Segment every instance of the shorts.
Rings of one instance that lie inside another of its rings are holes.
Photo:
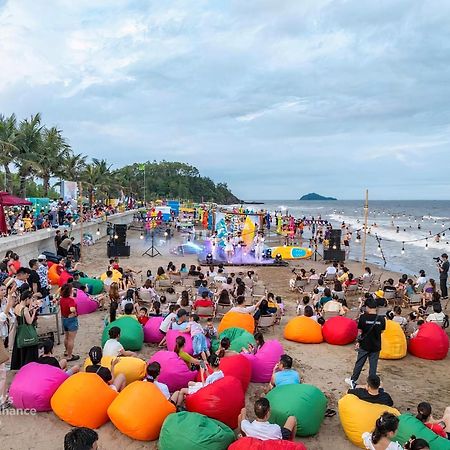
[[[281,432],[283,441],[284,440],[292,440],[292,431],[284,427],[281,427]]]
[[[199,334],[194,336],[192,340],[193,348],[193,353],[194,355],[198,355],[202,353],[202,352],[206,352],[208,351],[208,347],[205,335],[201,333]]]
[[[70,318],[63,318],[63,325],[64,331],[69,332],[76,332],[78,329],[79,328],[78,321],[77,317],[74,317]]]

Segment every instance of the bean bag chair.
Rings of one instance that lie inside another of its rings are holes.
[[[297,316],[289,321],[284,330],[284,337],[289,340],[301,343],[310,344],[314,344],[323,342],[322,327],[314,320],[308,317],[302,316]]]
[[[192,339],[189,333],[184,333],[178,330],[169,329],[166,335],[166,341],[167,347],[169,351],[173,351],[175,349],[176,339],[178,336],[182,336],[185,338],[185,342],[184,351],[189,354],[193,356],[193,352]],[[209,345],[209,339],[207,338],[208,347]]]
[[[243,348],[247,349],[249,344],[255,345],[256,343],[253,335],[247,331],[241,328],[236,328],[232,327],[234,328],[229,328],[222,332],[217,340],[213,341],[211,347],[214,352],[218,350],[220,342],[224,337],[228,337],[231,341],[230,350],[237,352],[241,352]]]
[[[399,426],[393,440],[403,445],[406,443],[413,434],[417,438],[421,438],[428,442],[431,450],[450,450],[450,440],[443,438],[432,431],[423,423],[411,414],[401,414],[399,417]]]
[[[326,321],[322,328],[322,332],[324,340],[328,343],[334,345],[346,345],[351,343],[355,341],[357,337],[358,333],[357,322],[347,317],[339,316],[335,316],[337,317],[332,317],[327,320]]]
[[[300,442],[295,442],[283,440],[262,440],[254,438],[248,437],[244,437],[239,439],[233,443],[228,447],[228,450],[249,450],[247,449],[257,450],[307,450],[306,446]]]
[[[73,426],[78,427],[98,428],[108,421],[107,409],[118,394],[100,378],[97,374],[80,372],[71,376],[63,383],[59,387],[51,399],[51,406],[54,413],[63,421]]]
[[[158,351],[149,359],[149,364],[155,361],[161,365],[161,371],[157,381],[159,381],[166,384],[172,393],[182,388],[187,387],[189,381],[194,381],[198,371],[191,371],[186,364],[175,352],[167,351]]]
[[[77,314],[82,315],[89,314],[96,311],[98,308],[98,303],[89,297],[83,290],[77,289],[77,292],[75,300],[77,309]]]
[[[116,398],[111,404],[108,409],[108,416],[119,431],[133,439],[144,441],[149,441],[157,439],[164,421],[168,415],[176,412],[176,407],[166,399],[159,389],[152,383],[140,381],[136,381],[125,388]]]
[[[14,407],[20,409],[34,409],[39,412],[44,411],[51,411],[50,399],[59,387],[69,376],[64,371],[56,367],[45,364],[40,364],[35,362],[31,362],[20,369],[15,376],[10,387],[9,394],[12,400]]]
[[[112,270],[113,273],[112,278],[113,282],[119,282],[122,278],[122,273],[115,269]],[[100,275],[100,280],[102,281],[106,280],[107,276],[106,272],[105,272]]]
[[[409,340],[408,347],[408,351],[413,355],[422,359],[435,360],[440,360],[446,358],[449,348],[449,338],[443,329],[436,324],[432,323],[426,323],[421,325],[417,336]]]
[[[69,279],[73,278],[73,275],[72,275],[66,271],[64,271],[60,274],[58,282],[59,286],[63,286],[64,284],[68,283]]]
[[[400,359],[406,356],[407,350],[407,342],[405,334],[399,323],[390,320],[386,320],[386,327],[385,331],[381,334],[381,351],[379,357],[382,359]]]
[[[377,419],[386,411],[397,415],[401,414],[394,408],[379,404],[374,404],[361,400],[353,394],[347,394],[339,400],[338,405],[339,415],[342,427],[348,439],[355,445],[365,449],[362,438],[362,433],[373,431]]]
[[[218,333],[221,334],[225,330],[229,328],[241,328],[247,331],[252,334],[254,333],[255,327],[254,319],[252,315],[245,313],[231,312],[227,312],[223,317],[218,327]]]
[[[245,406],[245,395],[240,381],[233,376],[226,376],[209,385],[202,388],[197,392],[191,395],[187,395],[185,401],[186,409],[191,412],[197,412],[205,415],[209,417],[220,421],[234,429],[238,426],[238,417],[242,408]]]
[[[266,383],[270,381],[272,376],[274,367],[279,361],[282,354],[284,353],[283,348],[279,341],[275,340],[268,340],[256,354],[243,354],[250,361],[252,368],[252,372],[251,381],[258,383]]]
[[[139,380],[143,380],[146,375],[146,369],[147,367],[146,362],[136,357],[120,357],[118,363],[114,367],[113,376],[117,376],[118,374],[122,373],[126,378],[127,385]],[[111,370],[111,363],[114,358],[109,356],[104,356],[101,361],[100,365],[107,368]],[[93,365],[89,357],[85,361],[83,366],[83,370],[86,370],[86,366]]]
[[[163,320],[163,317],[150,317],[143,329],[144,333],[144,343],[158,343],[164,338],[164,334],[159,331],[160,326]]]
[[[227,426],[219,421],[207,417],[201,414],[187,411],[169,415],[164,422],[160,434],[158,445],[159,450],[226,450],[231,443],[235,440],[234,432]]]
[[[289,416],[295,416],[297,419],[297,436],[309,436],[317,434],[324,418],[327,405],[327,399],[320,389],[312,385],[306,384],[294,384],[278,386],[271,390],[266,396],[270,403],[271,409],[270,422],[283,426]]]
[[[102,293],[104,289],[104,286],[102,281],[98,279],[85,277],[81,277],[79,280],[80,283],[89,287],[89,293],[93,295],[97,295]]]
[[[142,327],[140,323],[135,319],[131,317],[122,317],[114,321],[104,328],[102,336],[102,348],[109,337],[109,330],[115,326],[119,327],[121,331],[119,340],[125,349],[126,350],[137,351],[141,350],[143,345],[144,335]]]
[[[48,271],[48,278],[49,282],[53,285],[59,285],[60,276],[58,273],[58,269],[61,267],[57,264],[55,264],[51,266]]]

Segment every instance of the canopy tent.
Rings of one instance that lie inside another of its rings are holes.
[[[5,219],[4,206],[14,206],[29,205],[33,205],[30,201],[14,196],[5,191],[0,191],[0,234],[6,234],[7,232],[6,217]]]

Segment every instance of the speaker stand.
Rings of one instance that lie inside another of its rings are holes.
[[[152,258],[156,257],[157,256],[162,256],[162,255],[159,251],[154,245],[154,232],[152,232],[151,239],[151,245],[142,255],[142,256],[146,255]]]

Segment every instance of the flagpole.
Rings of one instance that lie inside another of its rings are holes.
[[[146,204],[146,165],[144,165],[144,207]]]
[[[368,190],[366,189],[365,199],[364,210],[364,231],[362,247],[362,259],[361,257],[362,265],[362,272],[364,273],[365,268],[366,252],[367,229],[368,227],[368,209],[369,211],[368,202]]]

